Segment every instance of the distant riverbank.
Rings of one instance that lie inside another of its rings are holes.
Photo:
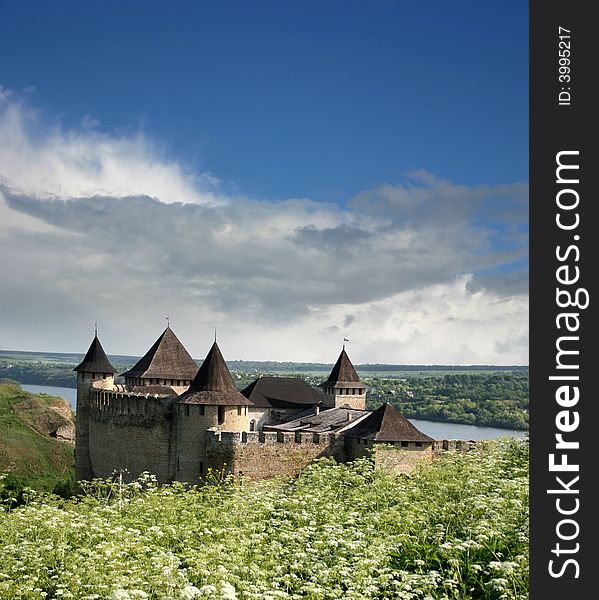
[[[418,429],[435,439],[460,439],[477,440],[496,439],[502,437],[511,437],[522,438],[526,435],[526,431],[520,431],[516,430],[491,427],[481,427],[472,425],[437,422],[415,419],[409,419]],[[56,386],[49,386],[26,384],[22,384],[22,388],[33,393],[43,393],[62,397],[69,402],[75,411],[76,406],[76,389]]]

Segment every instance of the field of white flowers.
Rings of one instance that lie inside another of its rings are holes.
[[[145,598],[278,599],[282,598],[415,599],[528,599],[528,447],[526,441],[491,442],[465,455],[450,454],[410,476],[390,476],[376,470],[365,460],[343,466],[325,459],[309,467],[295,480],[243,483],[214,479],[211,485],[189,489],[177,484],[158,488],[147,476],[144,483],[101,485],[98,481],[83,498],[68,501],[32,494],[26,505],[14,509],[6,504],[0,513],[0,598],[141,599]]]

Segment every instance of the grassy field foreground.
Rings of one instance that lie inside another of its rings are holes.
[[[76,501],[33,495],[26,506],[0,511],[0,598],[22,598],[152,598],[273,599],[277,598],[501,599],[528,598],[528,446],[526,441],[488,442],[466,455],[451,454],[410,476],[391,476],[376,470],[365,460],[342,466],[325,459],[307,468],[297,479],[241,484],[216,478],[209,486],[187,489],[180,485],[156,487],[148,476],[143,483],[93,485],[86,496]]]

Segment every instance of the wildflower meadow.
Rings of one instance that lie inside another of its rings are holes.
[[[331,599],[450,600],[501,599],[520,600],[528,597],[528,441],[504,440],[482,443],[466,455],[452,452],[409,475],[391,475],[375,469],[366,458],[347,465],[323,459],[306,468],[298,478],[251,483],[213,474],[206,485],[190,487],[179,484],[160,486],[147,474],[131,484],[96,481],[88,483],[84,494],[70,500],[28,492],[25,504],[15,507],[8,498],[0,511],[0,599],[59,598],[124,600],[129,599]]]

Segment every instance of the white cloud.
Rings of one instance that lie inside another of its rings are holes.
[[[226,198],[215,175],[193,173],[168,158],[141,132],[134,135],[99,133],[89,116],[91,127],[70,131],[58,125],[42,127],[40,115],[26,106],[17,96],[0,87],[0,240],[3,313],[0,317],[0,347],[70,351],[86,349],[92,322],[101,322],[102,340],[108,352],[139,354],[156,338],[168,313],[179,336],[195,357],[205,353],[215,323],[227,358],[321,361],[334,361],[343,336],[351,338],[352,357],[358,362],[526,363],[527,297],[521,270],[502,276],[505,265],[516,264],[526,256],[525,237],[516,235],[525,219],[526,185],[461,187],[421,170],[397,186],[386,185],[358,194],[346,209],[301,198],[262,203],[238,196]]]
[[[176,162],[168,159],[164,151],[141,131],[131,135],[111,135],[95,131],[100,121],[88,115],[83,117],[81,130],[65,129],[58,123],[46,124],[38,111],[31,108],[11,90],[0,87],[0,180],[17,190],[40,195],[62,197],[103,195],[122,196],[142,194],[160,198],[164,202],[175,202],[207,204],[215,204],[220,200],[212,191],[201,189],[208,180],[199,178]]]

